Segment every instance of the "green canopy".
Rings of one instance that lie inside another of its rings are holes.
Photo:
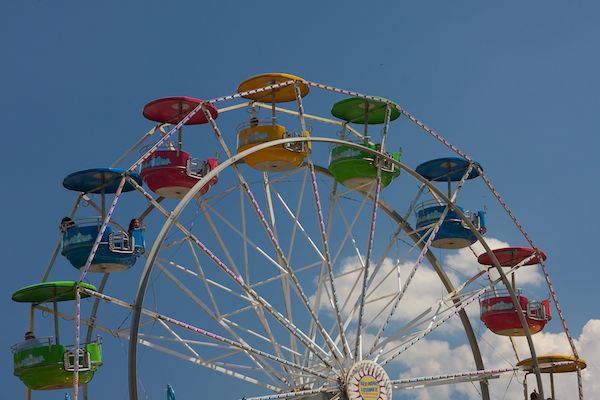
[[[35,303],[70,301],[75,299],[75,287],[78,282],[70,281],[60,281],[56,282],[44,282],[30,285],[20,289],[13,293],[12,300],[16,302],[22,302]],[[86,283],[81,283],[80,287],[95,291],[96,291],[96,287],[94,285]],[[82,293],[81,295],[82,299],[90,296],[88,294]]]
[[[381,124],[385,122],[385,118],[386,106],[388,103],[392,104],[390,118],[390,122],[396,119],[401,115],[397,108],[393,107],[395,104],[385,99],[378,100],[366,99],[358,97],[353,97],[335,103],[331,111],[332,115],[348,122],[359,124]]]

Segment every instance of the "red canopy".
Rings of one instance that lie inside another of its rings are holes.
[[[540,263],[540,255],[543,262],[547,258],[544,252],[532,248],[518,247],[508,247],[506,248],[500,248],[492,251],[498,260],[501,266],[506,267],[512,267],[520,263],[527,258],[537,253],[537,255],[523,265],[534,265]],[[492,261],[490,255],[485,252],[478,257],[478,262],[483,265],[492,265]]]
[[[183,96],[176,96],[174,97],[167,97],[154,100],[144,106],[143,115],[150,120],[162,123],[170,123],[175,124],[179,122],[196,107],[205,102],[199,99]],[[186,125],[203,124],[208,122],[204,113],[200,110],[190,119],[185,123]],[[214,120],[219,115],[217,110],[211,103],[206,103],[205,107],[209,112]]]

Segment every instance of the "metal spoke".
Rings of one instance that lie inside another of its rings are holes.
[[[245,397],[241,400],[273,400],[296,399],[302,399],[308,396],[324,393],[330,393],[340,390],[337,388],[330,387],[332,388],[324,388],[309,390],[303,390],[284,393],[273,395],[262,396],[256,397]]]
[[[227,261],[234,271],[239,275],[240,273],[234,261],[228,248],[219,231],[216,227],[212,218],[207,211],[206,206],[206,202],[202,201],[199,201],[199,205],[204,217],[208,223],[214,236],[215,236],[218,242],[220,247],[224,254]]]
[[[200,358],[199,354],[187,343],[167,324],[163,321],[162,320],[158,320],[159,324],[163,326],[175,339],[180,344],[196,357]]]
[[[313,190],[317,212],[319,225],[325,257],[324,260],[327,272],[328,282],[330,287],[331,295],[329,295],[329,291],[326,291],[333,307],[333,310],[338,327],[338,334],[342,341],[342,347],[344,354],[347,358],[350,353],[348,341],[344,332],[342,324],[338,297],[336,287],[334,282],[333,269],[329,245],[327,228],[326,228],[321,205],[314,166],[311,160],[309,158],[309,165]]]
[[[365,265],[363,277],[363,283],[360,296],[360,301],[358,317],[356,338],[354,354],[355,358],[359,361],[362,361],[362,334],[365,299],[367,292],[367,286],[369,274],[370,261],[375,233],[376,221],[377,214],[379,203],[379,199],[381,188],[381,164],[377,164],[377,174],[375,186],[375,197],[373,201],[373,205],[371,215],[371,223],[365,258]],[[390,110],[388,106],[386,109],[385,125],[384,132],[386,132],[389,124]]]
[[[346,229],[346,233],[340,244],[336,253],[333,259],[332,264],[336,264],[339,256],[340,256],[343,249],[349,237],[356,252],[362,266],[364,267],[364,262],[361,254],[355,239],[352,232],[357,221],[368,201],[368,197],[364,196],[356,213],[351,223],[349,223],[345,213],[339,204],[339,200],[337,208]],[[346,306],[342,306],[342,313],[345,307]]]
[[[283,198],[280,193],[275,190],[273,190],[275,193],[277,198],[283,206],[285,211],[290,217],[294,223],[294,226],[292,234],[292,239],[290,244],[290,248],[288,252],[288,259],[291,255],[296,231],[296,229],[299,229],[309,243],[311,248],[315,251],[321,260],[325,260],[324,256],[319,249],[312,239],[305,230],[304,226],[300,223],[298,215],[300,214],[298,212],[299,206],[294,214],[290,208]]]
[[[333,380],[330,377],[313,369],[305,367],[277,357],[266,352],[256,349],[249,345],[244,343],[229,339],[217,334],[178,320],[168,316],[143,308],[142,313],[156,320],[160,320],[201,335],[215,341],[220,342],[264,358],[273,361],[327,380]],[[81,292],[91,296],[98,297],[107,302],[130,309],[134,307],[132,304],[110,296],[82,287]]]
[[[333,279],[332,265],[327,232],[326,229],[324,219],[315,172],[315,168],[311,156],[309,147],[307,154],[307,162],[311,178],[311,184],[313,191],[313,196],[316,208],[322,243],[323,251],[319,253],[327,268],[331,291],[331,295],[326,291],[330,299],[338,326],[339,334],[342,339],[342,344],[343,356],[347,357],[349,353],[347,340],[342,327],[336,290]],[[301,134],[303,136],[308,133],[306,126],[301,92],[297,83],[294,83],[294,90],[298,112]],[[316,326],[320,329],[322,336],[325,329],[318,325],[318,321],[314,321]],[[339,351],[336,346],[336,342],[333,341],[334,351]],[[330,335],[325,330],[325,335]]]
[[[259,380],[216,364],[209,363],[204,361],[198,357],[193,357],[171,349],[150,342],[143,339],[139,339],[138,342],[142,345],[164,353],[175,357],[213,370],[258,386],[277,392],[281,391],[283,388],[271,385],[263,382]]]
[[[216,287],[222,290],[227,293],[237,297],[243,300],[248,302],[252,302],[252,299],[249,297],[239,293],[232,289],[222,284],[210,279],[206,278],[206,282],[212,286]],[[159,262],[165,262],[166,264],[197,278],[200,279],[200,274],[185,267],[170,260],[165,260],[160,258]]]
[[[301,342],[321,359],[326,365],[330,365],[323,356],[325,353],[318,345],[299,329],[288,321],[285,317],[275,310],[266,300],[261,297],[251,288],[244,281],[242,277],[236,274],[231,270],[219,259],[200,241],[179,222],[175,221],[175,225],[197,246],[224,272],[231,278],[255,301],[265,308],[273,316],[287,329],[295,335]],[[162,207],[158,205],[157,209],[162,210],[166,213]]]
[[[219,344],[220,343],[211,342],[189,339],[183,339],[182,337],[181,341],[187,344],[196,346],[200,347],[204,347],[214,349],[220,349],[231,350],[231,346]],[[144,333],[140,333],[139,336],[144,338],[162,342],[178,342],[180,341],[174,338],[161,335],[155,335]],[[152,319],[147,320],[153,322],[157,322]]]
[[[157,261],[157,266],[161,271],[166,276],[176,285],[197,305],[222,328],[226,330],[230,335],[240,342],[246,344],[244,340],[231,329],[228,325],[233,325],[233,323],[221,317],[213,311],[186,286],[167,270]],[[258,364],[260,368],[265,368],[272,371],[274,377],[276,377],[286,383],[286,379],[281,376],[266,364],[259,361],[253,357],[249,357],[252,361]],[[277,345],[272,339],[270,342],[276,348],[277,356],[281,358],[281,354]],[[250,331],[254,336],[269,342],[269,339]]]
[[[341,353],[318,319],[312,307],[297,278],[289,266],[289,264],[278,242],[272,229],[267,222],[261,209],[247,182],[239,170],[236,164],[233,164],[232,167],[238,179],[253,207],[263,228],[272,242],[278,257],[281,260],[283,268],[289,273],[292,283],[304,306],[315,323],[321,335],[330,349],[332,357],[340,364],[339,356]],[[202,109],[223,149],[230,158],[231,153],[226,145],[220,132],[211,114],[203,107]]]
[[[473,295],[468,299],[463,301],[461,305],[454,307],[454,311],[431,326],[422,333],[419,336],[412,340],[393,355],[389,357],[380,364],[385,365],[392,361],[409,348],[417,342],[422,339],[453,316],[457,314],[462,310],[468,305],[479,298],[485,291],[485,289],[483,289]]]
[[[242,189],[240,188],[239,192],[240,204],[241,215],[242,227],[242,232],[244,255],[244,269],[247,283],[250,284],[251,280],[249,270],[248,244],[247,237],[248,237],[247,232],[247,227],[246,223],[244,194]]]
[[[232,230],[241,238],[242,238],[245,244],[249,245],[253,248],[271,264],[275,266],[281,273],[287,274],[287,272],[283,265],[282,265],[270,256],[268,255],[266,251],[249,239],[247,235],[237,229],[237,227],[210,205],[207,205],[207,209],[211,211],[214,215],[224,223]]]
[[[272,282],[276,280],[280,280],[281,279],[285,276],[287,276],[287,273],[283,274],[280,274],[257,282],[249,286],[253,287],[251,288],[256,288]],[[299,267],[293,271],[297,274],[301,272],[307,271],[316,267],[317,267],[323,263],[321,261],[318,261],[311,263],[303,267]]]
[[[271,185],[267,173],[263,171],[263,182],[268,210],[274,237],[278,238],[277,228],[271,193]],[[286,315],[288,320],[293,323],[294,319],[293,318],[291,297],[289,280],[286,274],[281,274],[282,278],[280,281],[283,296]],[[297,344],[293,335],[290,332],[290,344],[293,349],[297,349]],[[278,255],[278,263],[281,264],[285,261]],[[295,355],[292,361],[297,362]],[[275,339],[273,337],[273,343],[276,343]],[[300,192],[300,197],[302,196],[302,192]]]
[[[396,301],[384,323],[379,330],[368,354],[369,357],[381,338],[386,328],[396,311],[398,306],[406,292],[419,267],[423,261],[434,239],[447,215],[450,210],[450,206],[448,204],[441,214],[438,220],[432,228],[428,236],[427,240],[420,253],[412,269],[404,283],[404,284]],[[449,202],[454,202],[463,185],[470,173],[473,167],[471,163],[459,182]]]
[[[507,374],[513,374],[520,369],[516,367],[510,367],[512,368],[494,369],[441,375],[433,376],[421,377],[406,379],[392,380],[391,383],[394,390],[405,389],[409,389],[447,384],[485,380],[498,378],[502,375]]]
[[[196,251],[192,243],[188,240],[187,242],[189,246],[191,252],[193,256],[194,262],[196,263],[198,270],[198,276],[202,281],[206,290],[208,295],[209,295],[210,301],[213,307],[215,318],[219,318],[221,313],[220,312],[209,284],[207,280]]]

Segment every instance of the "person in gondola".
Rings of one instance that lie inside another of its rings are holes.
[[[141,222],[138,218],[134,218],[129,222],[128,233],[129,237],[132,241],[132,246],[142,254],[145,246],[143,236],[141,230]]]
[[[75,222],[69,217],[65,216],[64,219],[63,217],[59,226],[61,232],[66,232],[70,229],[74,227],[75,227]]]
[[[18,347],[19,351],[27,349],[42,347],[43,343],[38,339],[35,336],[32,331],[27,331],[25,334],[24,338],[24,342],[20,343]]]
[[[128,230],[130,234],[133,230],[139,230],[141,227],[141,223],[139,219],[135,218],[134,218],[130,221]]]
[[[541,400],[537,391],[537,390],[533,389],[535,390],[530,394],[530,400]]]

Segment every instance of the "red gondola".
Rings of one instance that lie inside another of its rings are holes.
[[[485,294],[480,301],[480,318],[491,331],[499,335],[508,336],[525,336],[525,331],[519,319],[518,311],[515,307],[507,291],[499,291],[495,293],[491,291]],[[520,294],[519,289],[517,296],[531,334],[539,333],[551,319],[551,312],[549,300],[535,301],[531,301],[526,297]]]
[[[151,190],[161,196],[168,198],[183,198],[195,184],[218,165],[218,159],[209,157],[206,161],[190,157],[189,153],[181,149],[181,131],[180,129],[177,148],[171,145],[166,149],[158,149],[142,164],[140,175]],[[213,119],[217,118],[219,112],[213,105],[202,100],[183,96],[160,98],[145,105],[143,112],[144,116],[148,119],[162,123],[178,123],[202,103]],[[209,121],[204,112],[200,110],[184,123],[187,125],[205,124]],[[218,180],[216,176],[203,186],[198,195],[204,195]]]
[[[140,175],[149,188],[156,193],[161,196],[169,198],[181,198],[204,176],[218,165],[217,159],[213,158],[209,158],[205,161],[190,158],[190,154],[182,150],[157,150],[143,163]],[[215,176],[203,187],[199,193],[201,195],[205,194],[211,186],[217,183],[218,177]]]

